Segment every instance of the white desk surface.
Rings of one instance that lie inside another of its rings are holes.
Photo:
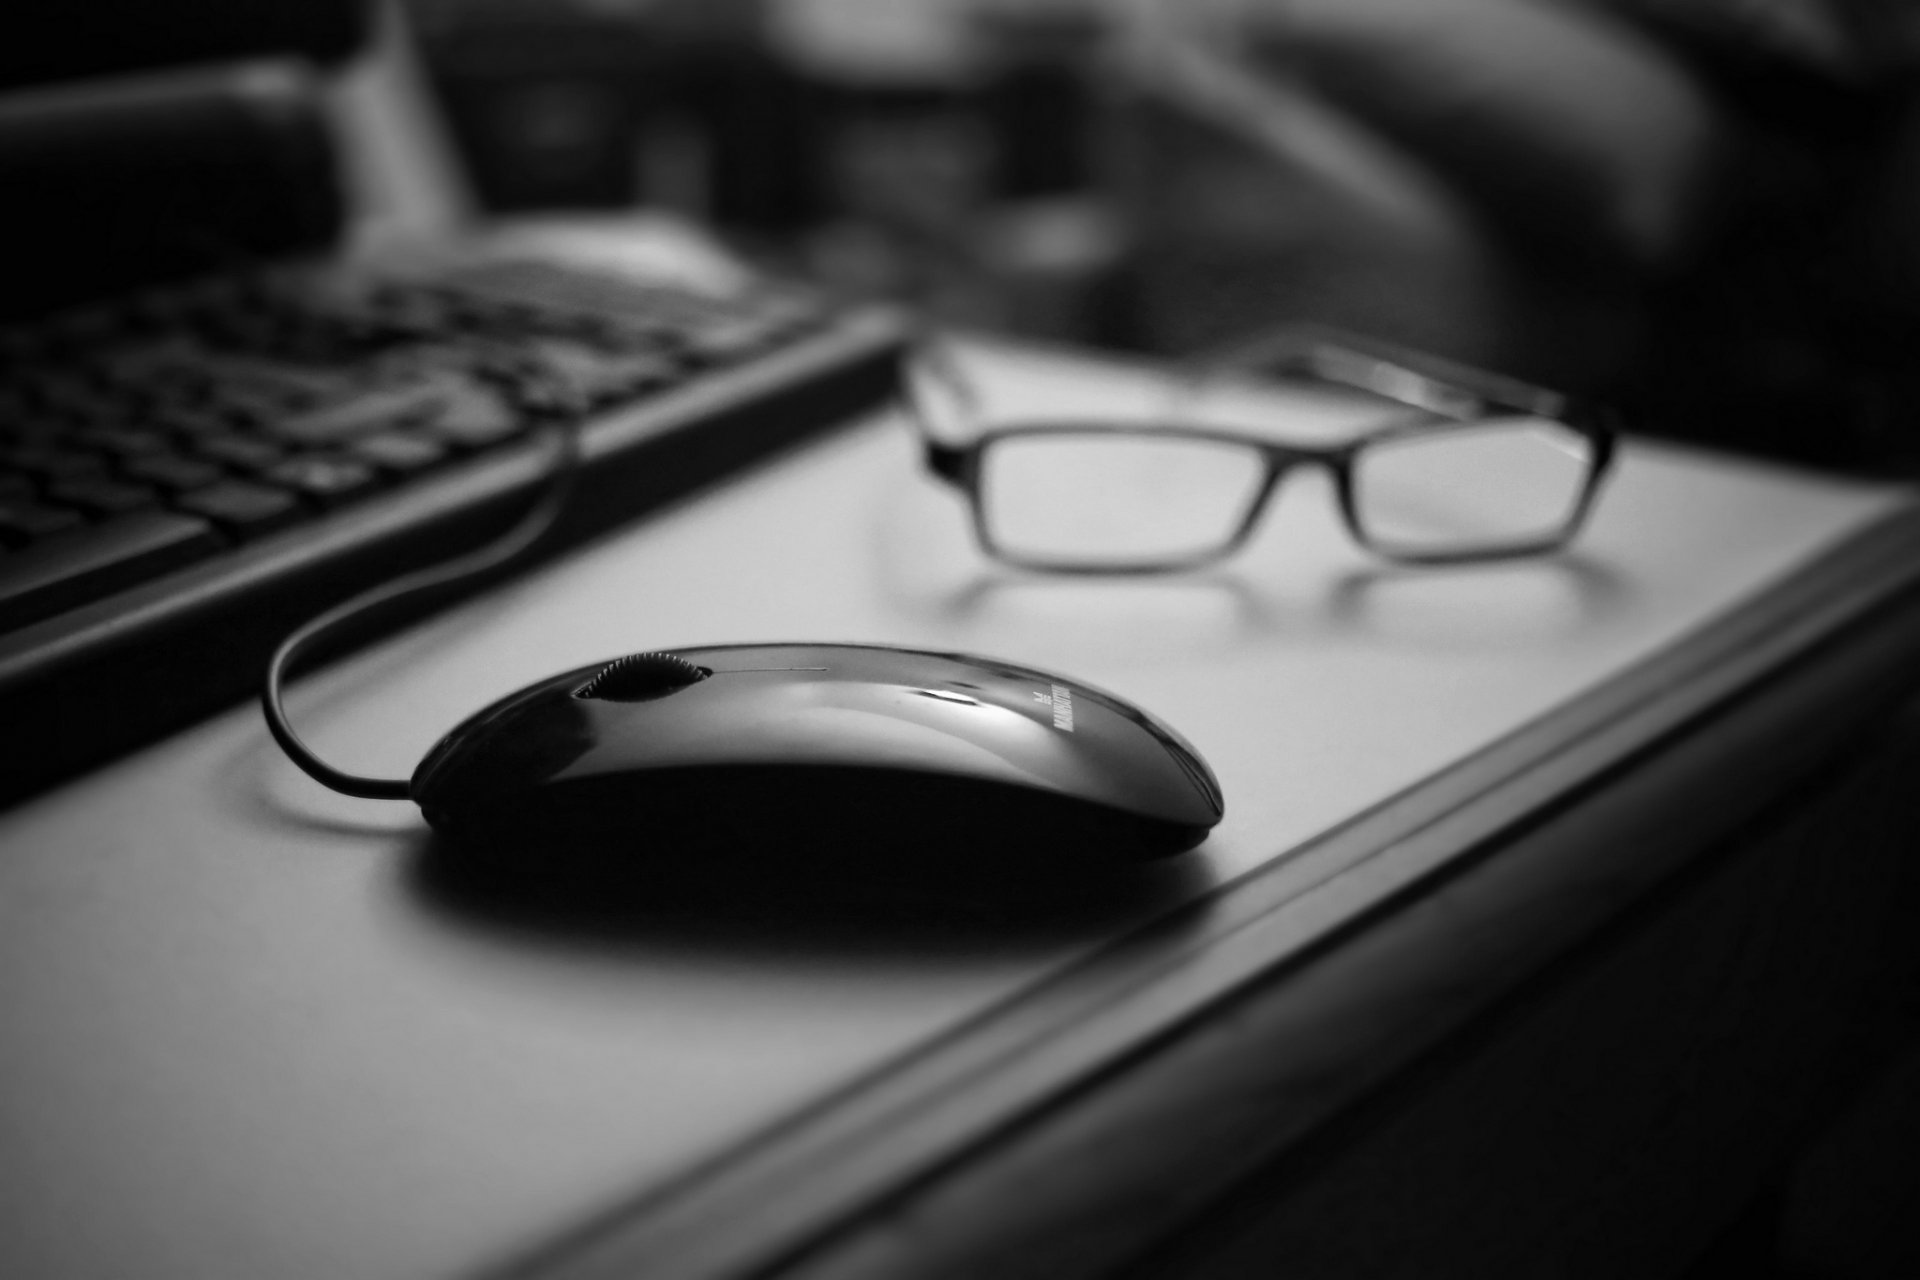
[[[1575,552],[1544,562],[1454,570],[1384,571],[1350,547],[1319,479],[1291,482],[1252,548],[1228,567],[1198,576],[1126,581],[1036,578],[994,568],[971,547],[959,499],[924,476],[900,420],[884,415],[432,621],[301,684],[296,719],[326,757],[359,773],[404,774],[442,730],[480,703],[553,671],[636,649],[748,640],[856,640],[972,650],[1067,672],[1132,698],[1180,728],[1216,766],[1228,800],[1227,820],[1198,852],[1138,874],[1144,895],[1123,916],[1001,931],[989,918],[869,938],[783,927],[774,904],[754,904],[748,921],[659,920],[592,937],[501,928],[434,899],[412,874],[425,831],[413,808],[325,793],[282,759],[249,705],[0,817],[0,1271],[21,1276],[440,1277],[481,1270],[667,1179],[1034,981],[1128,924],[1268,860],[1636,662],[1910,495],[1633,443]],[[1142,373],[1002,351],[993,374],[1013,404],[1143,404]],[[1306,431],[1352,413],[1338,404],[1280,398],[1218,411]]]

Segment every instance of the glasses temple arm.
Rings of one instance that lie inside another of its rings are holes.
[[[1479,411],[1495,408],[1513,410],[1561,420],[1592,420],[1586,405],[1564,394],[1484,369],[1329,326],[1303,325],[1268,332],[1215,353],[1200,365],[1200,374],[1213,376],[1261,372],[1308,377],[1321,382],[1363,390],[1401,404],[1450,417],[1471,416],[1476,407],[1462,402],[1463,396],[1479,402]]]

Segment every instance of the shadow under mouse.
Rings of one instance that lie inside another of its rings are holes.
[[[1215,883],[1212,866],[1198,854],[1116,862],[1108,851],[1050,845],[1039,832],[1026,840],[961,829],[854,832],[759,809],[698,827],[664,827],[646,839],[570,836],[529,846],[509,836],[478,843],[433,832],[417,846],[406,868],[407,885],[424,905],[450,923],[512,939],[605,954],[850,957],[935,961],[1040,948],[1096,936],[1192,902]]]

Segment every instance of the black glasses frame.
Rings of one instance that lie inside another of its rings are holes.
[[[1284,476],[1301,467],[1321,467],[1331,475],[1343,523],[1356,544],[1390,562],[1413,565],[1444,565],[1517,559],[1551,553],[1564,547],[1583,527],[1615,457],[1620,426],[1612,409],[1446,360],[1345,334],[1315,329],[1285,331],[1232,350],[1194,368],[1190,380],[1269,375],[1364,390],[1412,409],[1348,440],[1329,446],[1279,441],[1221,428],[1140,422],[1049,420],[1007,422],[961,444],[938,439],[918,397],[908,398],[923,439],[925,464],[931,472],[967,496],[975,538],[985,553],[1007,564],[1034,571],[1102,574],[1178,572],[1213,564],[1238,552],[1252,535]],[[1030,439],[1047,436],[1095,435],[1213,441],[1256,450],[1265,468],[1241,521],[1222,543],[1188,555],[1094,563],[1021,554],[998,544],[988,523],[983,492],[984,458],[997,442],[1012,437]],[[1386,442],[1473,430],[1512,417],[1548,419],[1589,441],[1588,470],[1565,522],[1549,535],[1521,542],[1430,551],[1387,545],[1369,534],[1360,516],[1355,481],[1356,462],[1367,450]],[[917,371],[940,379],[974,415],[979,409],[977,394],[938,340],[921,345]]]

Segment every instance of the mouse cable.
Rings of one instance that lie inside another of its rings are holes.
[[[323,762],[295,733],[284,710],[282,688],[288,669],[306,652],[350,623],[375,620],[424,595],[447,589],[505,568],[530,551],[555,524],[571,493],[580,455],[578,423],[571,419],[548,425],[554,455],[544,473],[545,488],[538,499],[506,532],[474,551],[396,578],[363,592],[309,620],[283,639],[268,662],[260,700],[270,733],[286,755],[309,776],[332,790],[362,798],[407,799],[410,795],[410,780],[364,777],[344,772]]]

